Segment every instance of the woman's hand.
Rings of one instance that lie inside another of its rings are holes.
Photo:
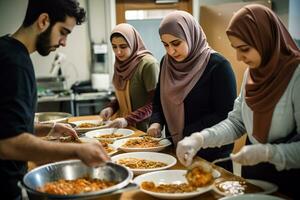
[[[192,162],[194,157],[197,153],[202,147],[204,142],[204,140],[201,134],[196,132],[197,133],[194,133],[190,136],[186,137],[177,144],[176,154],[178,159],[184,166],[188,166],[191,165]]]
[[[128,123],[126,119],[124,118],[117,118],[115,119],[109,123],[108,122],[107,127],[118,128],[124,128],[128,126]]]
[[[106,107],[108,108],[104,108],[100,113],[100,117],[104,120],[108,120],[113,114],[113,109],[110,107]]]
[[[54,123],[47,136],[51,136],[56,138],[64,136],[70,136],[76,139],[77,137],[78,139],[78,136],[75,130],[68,124],[58,123]]]
[[[159,123],[154,123],[152,124],[151,124],[149,128],[147,130],[147,134],[153,137],[161,137],[162,133],[161,135],[161,127]]]
[[[247,145],[243,147],[242,148],[240,151],[235,154],[232,154],[230,155],[232,160],[242,165],[255,165],[262,162],[269,162],[272,157],[273,153],[272,148],[271,150],[271,145],[267,144],[254,144],[252,145]]]

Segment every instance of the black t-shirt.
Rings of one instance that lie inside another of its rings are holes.
[[[37,98],[36,83],[33,65],[27,48],[19,41],[6,35],[7,36],[0,37],[0,67],[1,65],[0,79],[0,139],[4,139],[16,136],[24,132],[34,133],[34,116]],[[6,199],[12,199],[21,193],[17,185],[17,182],[22,179],[27,170],[27,163],[22,161],[4,160],[0,160],[0,191],[1,195],[6,197]]]

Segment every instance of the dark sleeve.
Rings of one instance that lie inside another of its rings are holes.
[[[32,122],[32,116],[33,112],[32,107],[32,96],[33,92],[31,80],[29,74],[26,70],[21,67],[17,67],[8,65],[1,65],[6,68],[0,75],[0,87],[1,91],[0,106],[0,138],[6,138],[13,137],[24,132],[30,132],[30,126]]]
[[[185,127],[184,132],[185,135],[188,135],[196,131],[200,131],[204,129],[212,126],[218,123],[227,118],[228,113],[233,109],[234,101],[236,98],[236,83],[235,76],[230,64],[227,60],[223,60],[223,61],[213,66],[212,72],[211,87],[212,95],[210,100],[214,112],[204,115],[200,116],[198,120],[192,123]]]
[[[160,123],[162,130],[165,124],[165,119],[161,103],[160,98],[160,81],[161,69],[160,71],[158,81],[155,91],[154,97],[152,103],[152,114],[150,120],[150,124],[155,123]],[[160,68],[162,67],[162,61],[161,59]]]
[[[154,90],[152,91],[150,91],[148,95],[147,102],[145,105],[139,108],[125,117],[129,125],[133,125],[139,122],[141,122],[150,117],[152,113],[152,101],[154,94]]]

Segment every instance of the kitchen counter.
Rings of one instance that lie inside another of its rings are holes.
[[[78,94],[74,93],[70,91],[66,94],[57,94],[41,96],[38,97],[38,103],[57,102],[69,102],[70,108],[70,113],[74,116],[80,115],[80,107],[87,107],[96,106],[100,103],[91,101],[110,101],[111,97],[111,92],[107,91],[99,92],[82,93]]]

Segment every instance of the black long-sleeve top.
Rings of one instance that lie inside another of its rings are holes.
[[[237,91],[236,90],[236,82],[234,73],[229,62],[221,55],[217,53],[213,53],[211,56],[209,61],[203,74],[184,100],[184,125],[183,136],[188,136],[195,132],[198,132],[204,129],[212,126],[227,118],[228,112],[232,110]],[[162,127],[166,126],[166,134],[169,135],[168,126],[167,126],[160,99],[160,95],[161,91],[159,86],[160,82],[159,80],[153,101],[153,111],[150,123],[160,123]],[[218,152],[214,157],[211,151],[207,156],[203,155],[207,160],[211,160],[215,157],[222,157]],[[227,149],[218,148],[223,153],[227,152],[226,154],[231,152],[233,145],[223,147]]]

